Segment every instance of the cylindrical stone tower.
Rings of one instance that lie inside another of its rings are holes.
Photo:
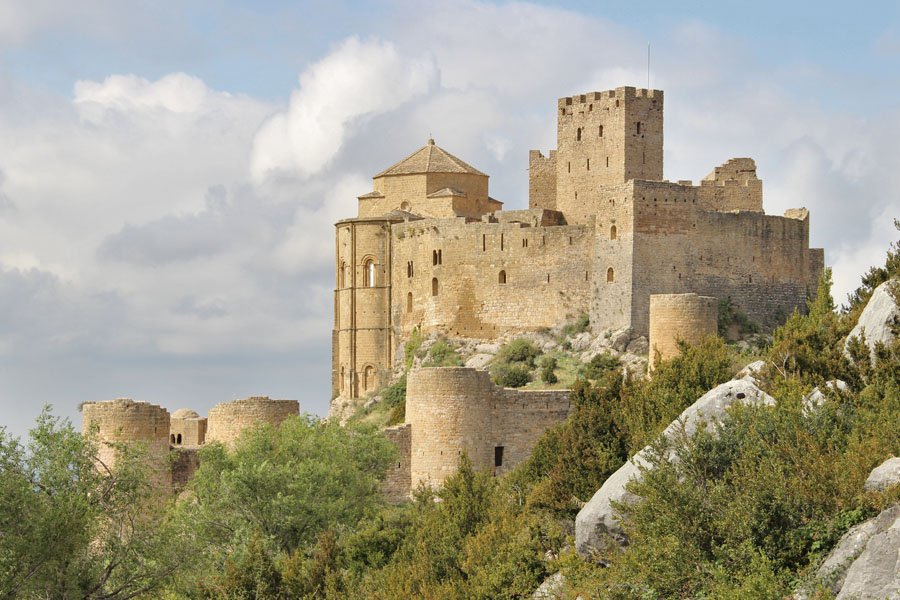
[[[411,426],[410,455],[411,484],[413,489],[423,482],[434,487],[456,472],[461,453],[465,449],[475,468],[489,467],[493,458],[490,440],[491,424],[491,403],[495,388],[487,371],[456,367],[418,369],[409,373],[407,382],[406,421]]]
[[[166,409],[144,402],[136,402],[128,398],[120,398],[112,401],[90,402],[82,406],[83,433],[87,433],[94,422],[97,426],[100,440],[99,457],[107,467],[113,468],[115,461],[115,450],[102,442],[146,442],[151,456],[157,459],[161,478],[167,480],[168,466],[166,462],[169,450],[170,417]]]
[[[243,429],[254,426],[262,422],[266,422],[276,426],[289,417],[299,415],[299,403],[295,400],[274,400],[264,396],[254,396],[246,399],[234,400],[230,402],[219,403],[210,410],[207,423],[206,442],[217,441],[232,447]]]
[[[717,335],[718,315],[718,300],[713,297],[699,296],[693,293],[685,294],[659,294],[650,296],[649,332],[650,358],[650,371],[655,367],[657,350],[661,360],[667,360],[680,355],[676,340],[681,339],[690,343],[697,343],[707,337]]]

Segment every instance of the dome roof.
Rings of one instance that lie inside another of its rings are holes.
[[[188,419],[199,418],[199,414],[190,409],[184,408],[176,410],[172,415],[172,418],[181,419]]]

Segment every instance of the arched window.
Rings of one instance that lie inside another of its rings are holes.
[[[499,273],[498,280],[499,284],[506,284],[507,280],[507,276],[505,270],[501,270]]]
[[[170,443],[174,446],[176,442],[176,438],[174,434],[171,434],[170,437]]]
[[[363,386],[364,392],[374,388],[375,382],[375,370],[373,366],[370,365],[365,367],[364,374],[363,382]]]
[[[373,259],[367,259],[364,264],[364,287],[375,287],[375,263]]]
[[[437,296],[438,294],[439,288],[438,279],[433,277],[432,282],[432,296]]]
[[[409,292],[407,296],[407,313],[409,313],[412,311],[413,303],[413,297],[411,292]]]
[[[614,281],[614,269],[610,266],[607,270],[607,283],[615,282]]]
[[[340,265],[339,276],[339,287],[342,288],[346,287],[346,279],[345,275],[346,271],[346,264],[343,260]]]
[[[580,143],[582,136],[582,130],[581,128],[577,128],[576,135],[576,141],[579,141]]]
[[[181,433],[177,434],[176,443],[176,444],[181,445],[182,443],[182,435]]]
[[[617,229],[615,225],[612,225],[610,229],[610,240],[613,240],[617,239]]]

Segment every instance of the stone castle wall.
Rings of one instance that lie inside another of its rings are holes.
[[[521,222],[466,222],[462,219],[449,220],[422,220],[396,224],[392,227],[393,249],[392,321],[399,339],[408,336],[416,326],[424,333],[435,331],[458,337],[490,338],[509,331],[518,331],[554,325],[573,315],[587,311],[591,276],[590,250],[593,244],[593,230],[584,226],[531,227]],[[523,219],[531,219],[532,211],[521,211]],[[542,222],[544,216],[532,216]]]
[[[464,451],[476,468],[491,469],[498,473],[506,471],[526,458],[543,431],[566,418],[569,412],[568,390],[540,391],[522,391],[500,388],[491,383],[489,372],[457,367],[416,369],[408,374],[406,407],[407,421],[410,427],[410,489],[422,484],[437,486],[456,471],[460,457]]]
[[[530,150],[529,155],[529,206],[534,209],[538,208],[556,210],[557,174],[557,150],[550,151],[546,158],[539,150]]]
[[[289,417],[299,415],[299,403],[295,400],[274,400],[267,397],[250,397],[250,398],[217,404],[210,410],[208,419],[207,442],[217,441],[231,447],[239,436],[242,430],[256,425],[263,422],[272,424],[276,426]]]
[[[142,442],[147,444],[147,448],[153,461],[152,467],[159,472],[160,483],[169,483],[167,458],[169,450],[170,418],[166,409],[144,402],[136,402],[128,398],[120,398],[112,401],[91,402],[82,405],[82,432],[87,435],[93,424],[97,426],[100,443],[99,458],[109,468],[114,468],[116,451],[106,443],[113,442]]]
[[[680,352],[676,341],[680,339],[695,345],[707,337],[717,335],[718,319],[718,300],[713,297],[699,296],[693,293],[685,294],[658,294],[650,296],[649,322],[650,370],[654,368],[657,362],[657,351],[661,360],[667,360],[678,356]]]
[[[410,462],[411,454],[410,444],[411,440],[411,427],[409,423],[386,428],[383,434],[394,444],[398,452],[397,461],[388,470],[382,485],[382,493],[389,502],[396,504],[402,503],[409,497],[411,480]]]

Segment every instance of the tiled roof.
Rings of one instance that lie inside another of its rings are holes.
[[[463,173],[479,175],[486,175],[434,144],[434,139],[429,139],[427,145],[396,164],[375,176],[375,178],[390,175],[396,175],[430,173]]]

